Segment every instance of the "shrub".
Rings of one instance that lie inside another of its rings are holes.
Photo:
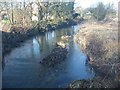
[[[99,2],[96,7],[91,7],[89,10],[94,18],[98,21],[103,20],[105,18],[107,9],[106,9],[105,5],[101,2]]]

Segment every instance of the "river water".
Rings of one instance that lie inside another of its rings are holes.
[[[65,61],[64,61],[54,66],[56,67],[46,67],[40,64],[39,62],[45,57],[53,50],[55,46],[57,41],[59,41],[61,36],[64,35],[73,35],[80,29],[80,25],[75,25],[77,26],[72,26],[68,28],[61,29],[53,31],[50,31],[36,36],[22,43],[21,47],[15,48],[15,49],[11,51],[11,53],[5,56],[5,66],[2,75],[2,84],[3,88],[53,88],[66,87],[72,82],[75,80],[88,79],[93,78],[95,74],[94,71],[89,65],[85,64],[86,60],[87,59],[85,54],[81,51],[78,45],[74,40],[74,39],[71,41],[69,43],[70,48],[69,49],[69,53]]]

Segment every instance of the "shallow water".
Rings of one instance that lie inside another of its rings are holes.
[[[73,40],[69,42],[70,47],[69,49],[69,53],[65,61],[63,61],[59,64],[58,64],[54,67],[46,67],[40,64],[39,62],[51,52],[54,48],[57,41],[59,41],[61,36],[64,35],[72,35],[74,34],[79,30],[80,26],[81,25],[77,25],[71,27],[53,31],[48,32],[34,37],[28,40],[21,45],[21,47],[16,48],[9,54],[5,56],[5,66],[2,75],[3,80],[2,81],[3,88],[50,88],[63,87],[67,87],[72,81],[82,79],[88,79],[93,78],[95,74],[93,70],[90,66],[85,64],[86,60],[86,55],[80,51],[80,49],[77,43]]]

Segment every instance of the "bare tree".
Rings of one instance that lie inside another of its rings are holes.
[[[11,0],[11,20],[12,26],[14,23],[14,19],[13,8],[13,1]]]

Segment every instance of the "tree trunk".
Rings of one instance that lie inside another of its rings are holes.
[[[32,3],[30,3],[30,20],[32,23]]]
[[[23,26],[25,23],[25,0],[24,0],[23,5],[23,10],[24,8],[23,12],[24,10],[23,15]]]
[[[11,1],[11,6],[12,10],[11,15],[11,23],[14,24],[14,19],[13,8],[13,4],[12,0]]]

